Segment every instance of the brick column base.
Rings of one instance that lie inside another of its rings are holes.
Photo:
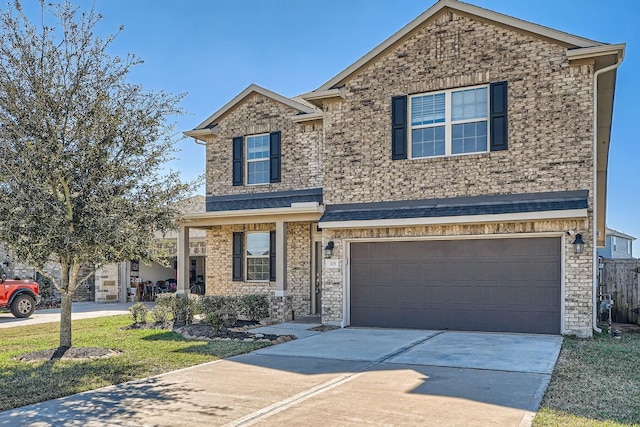
[[[289,296],[283,297],[275,296],[271,296],[270,301],[270,317],[272,321],[277,322],[283,322],[293,320],[292,302],[292,298]]]

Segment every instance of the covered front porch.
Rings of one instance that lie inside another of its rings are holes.
[[[257,209],[230,209],[186,214],[180,226],[177,241],[176,265],[177,269],[177,292],[189,293],[190,273],[189,249],[191,242],[189,237],[193,229],[206,231],[206,252],[205,267],[206,295],[234,295],[257,294],[268,295],[272,302],[271,317],[281,320],[288,320],[321,313],[321,267],[322,255],[321,246],[322,236],[316,225],[324,210],[318,202],[293,203],[289,206]]]

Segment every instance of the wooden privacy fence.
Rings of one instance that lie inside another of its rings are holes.
[[[614,304],[612,308],[612,318],[613,322],[622,323],[631,323],[640,324],[640,278],[640,260],[636,259],[602,259],[600,263],[600,292],[610,294]]]

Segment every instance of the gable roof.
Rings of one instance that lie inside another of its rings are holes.
[[[612,229],[608,227],[606,229],[606,234],[631,240],[636,240],[636,238],[632,236],[613,229]]]
[[[334,88],[362,67],[391,47],[397,42],[406,37],[428,20],[441,12],[445,8],[458,12],[476,17],[555,41],[570,48],[585,48],[606,45],[602,43],[573,35],[496,12],[456,0],[439,0],[439,1],[397,32],[338,74],[314,91],[302,96],[306,98],[319,91],[325,91]]]
[[[198,131],[206,129],[211,129],[222,116],[250,95],[254,93],[257,93],[297,110],[302,113],[315,113],[317,110],[304,103],[304,104],[288,98],[269,90],[255,84],[252,84],[244,90],[221,108],[214,113],[191,131],[185,132],[183,133],[187,136],[194,136],[199,133]]]

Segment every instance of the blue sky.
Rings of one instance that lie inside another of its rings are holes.
[[[181,105],[189,115],[177,118],[177,131],[190,130],[253,82],[288,97],[313,90],[341,71],[431,6],[436,0],[329,0],[315,1],[293,0],[97,0],[96,9],[105,16],[99,27],[99,34],[114,33],[121,23],[126,27],[113,44],[112,54],[134,53],[146,61],[131,74],[132,80],[149,88],[187,94]],[[640,11],[640,0],[467,0],[472,4],[580,36],[608,43],[627,42],[626,57],[618,72],[608,179],[608,226],[640,238],[640,139],[631,128],[640,110],[634,101],[640,97],[640,26],[637,21]],[[187,139],[178,142],[178,158],[170,166],[180,171],[187,180],[203,174],[205,165],[204,148]],[[38,9],[38,0],[22,0],[29,14]],[[88,0],[75,0],[84,8],[92,3]],[[636,242],[633,253],[640,256],[640,242]]]

